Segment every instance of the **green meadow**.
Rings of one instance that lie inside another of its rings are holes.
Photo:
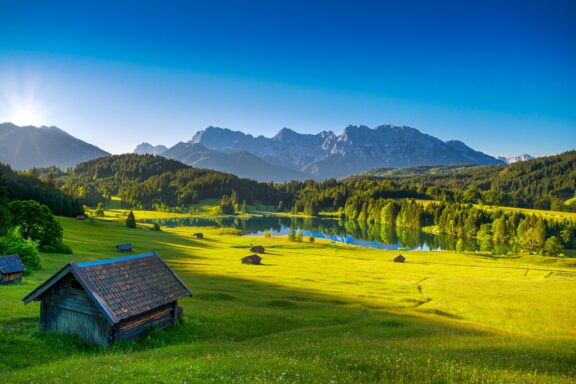
[[[160,233],[143,226],[133,230],[113,221],[61,219],[66,241],[74,251],[73,255],[41,254],[43,269],[27,276],[21,286],[0,286],[0,367],[4,383],[99,383],[103,382],[174,383],[240,382],[245,383],[283,382],[296,383],[474,383],[497,382],[532,383],[568,383],[576,381],[576,259],[524,255],[500,257],[471,253],[401,251],[407,260],[404,264],[391,261],[399,252],[368,249],[321,241],[296,243],[281,237],[241,237],[236,230],[212,228],[164,228]],[[39,304],[22,305],[21,298],[68,262],[117,257],[115,243],[133,242],[136,253],[156,250],[194,292],[194,297],[180,301],[185,311],[182,323],[165,331],[151,331],[137,341],[117,343],[107,348],[83,344],[75,337],[38,332]],[[260,266],[242,265],[239,258],[249,254],[249,246],[262,244],[267,251]],[[159,218],[163,214],[136,212],[137,218]],[[191,234],[201,230],[206,239],[196,241]]]

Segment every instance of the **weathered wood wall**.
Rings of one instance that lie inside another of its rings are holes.
[[[15,283],[21,283],[22,279],[22,273],[20,272],[15,272],[17,273],[12,273],[0,274],[0,285],[5,285]]]
[[[47,331],[78,335],[85,341],[91,343],[105,344],[109,343],[110,328],[106,320],[99,310],[83,290],[73,287],[73,278],[69,277],[64,279],[55,287],[50,291],[43,301],[41,308],[41,325],[43,330]]]
[[[176,301],[146,313],[121,322],[115,327],[115,340],[125,340],[137,337],[148,329],[154,327],[162,329],[174,324],[175,322],[175,317]]]

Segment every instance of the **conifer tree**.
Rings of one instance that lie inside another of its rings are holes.
[[[131,210],[128,215],[128,216],[126,220],[126,226],[129,228],[136,228],[136,220],[132,210]]]

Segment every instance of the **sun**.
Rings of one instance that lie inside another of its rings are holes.
[[[30,125],[39,126],[43,124],[44,118],[42,111],[38,106],[26,103],[27,104],[22,104],[13,106],[10,115],[9,121],[17,125],[21,126],[25,126]]]

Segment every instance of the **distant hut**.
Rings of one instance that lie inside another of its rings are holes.
[[[121,244],[117,244],[116,247],[117,251],[122,252],[132,252],[133,250],[133,245],[130,243],[123,243]]]
[[[265,253],[265,248],[262,246],[255,246],[250,249],[250,252],[259,253]]]
[[[247,256],[241,259],[242,263],[245,264],[249,264],[260,265],[261,263],[262,258],[259,256],[255,254],[253,255]]]
[[[193,236],[194,238],[199,239],[203,239],[204,237],[203,233],[194,233]]]
[[[403,263],[405,261],[405,257],[401,255],[398,255],[398,256],[394,258],[394,262]]]
[[[15,255],[0,256],[0,285],[14,284],[15,283],[21,284],[22,280],[22,274],[26,269],[23,263],[18,255],[14,254]]]
[[[85,342],[106,345],[118,340],[128,340],[138,336],[151,327],[164,328],[175,324],[184,312],[177,302],[180,298],[191,296],[191,292],[177,276],[155,252],[143,254],[90,262],[70,263],[29,294],[23,300],[25,304],[35,301],[40,301],[40,330],[78,335]]]
[[[77,214],[76,219],[82,221],[86,219],[86,216],[84,215],[78,215]]]

